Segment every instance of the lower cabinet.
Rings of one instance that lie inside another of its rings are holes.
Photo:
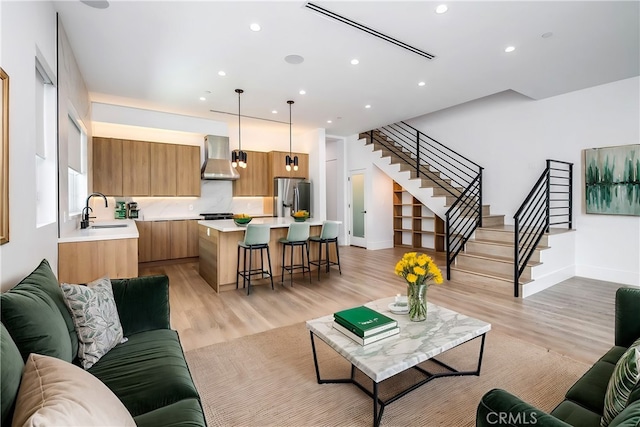
[[[131,238],[129,239],[121,239],[58,243],[58,280],[62,283],[82,284],[87,283],[106,275],[112,279],[138,277],[138,239]]]
[[[162,221],[137,221],[139,236],[139,262],[143,262],[158,261],[183,258],[197,257],[199,252],[198,243],[198,220],[164,220]]]

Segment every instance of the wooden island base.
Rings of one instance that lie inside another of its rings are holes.
[[[205,225],[199,224],[199,273],[217,293],[235,289],[236,277],[237,253],[238,242],[243,240],[245,229],[239,227],[231,231],[221,231]],[[274,284],[280,283],[283,244],[279,243],[279,238],[286,238],[288,227],[272,227],[270,241],[269,243]],[[318,244],[310,244],[310,260],[318,260]],[[320,235],[322,225],[310,225],[310,236]],[[300,251],[296,248],[294,258],[294,264],[301,264]],[[334,245],[330,245],[330,256],[332,260],[336,260]],[[259,285],[270,284],[270,280],[256,280],[254,284]],[[253,268],[260,267],[260,258],[256,255],[257,260],[253,260]],[[290,258],[289,248],[287,250],[285,263],[288,265]],[[268,269],[265,253],[265,269]],[[254,282],[252,278],[252,287]]]

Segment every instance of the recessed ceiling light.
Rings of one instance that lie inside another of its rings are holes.
[[[448,11],[448,7],[444,4],[440,4],[442,5],[437,6],[435,10],[436,13],[438,14],[442,14],[447,12]]]
[[[353,65],[357,65],[359,64],[359,60],[354,58],[355,59],[353,59],[349,62]]]
[[[284,58],[285,62],[296,65],[301,63],[304,62],[304,58],[302,56],[293,54],[294,55],[289,55]]]
[[[549,38],[553,36],[553,32],[546,32],[544,33],[543,33],[541,37],[544,38]]]
[[[278,113],[277,110],[272,110],[271,113],[273,114],[277,114]]]
[[[509,53],[515,51],[516,48],[513,46],[510,46],[506,47],[504,51],[507,53]]]
[[[300,90],[299,93],[301,95],[305,95],[306,93],[306,91],[304,90]]]
[[[226,76],[226,72],[221,70],[221,71],[218,72],[218,75],[221,76]]]
[[[203,96],[202,95],[199,99],[202,101],[205,101],[207,99]]]
[[[100,9],[105,9],[109,7],[109,2],[105,0],[81,0],[81,4],[82,3],[93,8]]]
[[[371,107],[371,105],[367,104],[366,106],[365,104],[365,109],[370,109]]]
[[[261,30],[261,26],[257,23],[254,23],[250,24],[250,29],[255,32],[257,32]]]
[[[332,120],[327,120],[327,123],[331,124],[332,122]]]
[[[419,86],[421,87],[426,85],[427,84],[423,81],[421,81],[418,83],[418,87]]]

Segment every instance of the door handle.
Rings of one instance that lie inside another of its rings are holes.
[[[360,213],[366,214],[367,213],[366,209],[365,211],[363,211]]]

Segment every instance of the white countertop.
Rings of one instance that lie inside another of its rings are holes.
[[[202,216],[198,214],[172,215],[174,216],[169,215],[159,216],[148,216],[143,214],[138,218],[134,221],[161,221],[184,220],[201,220]]]
[[[58,239],[58,243],[65,243],[91,241],[139,238],[139,233],[134,221],[130,219],[122,219],[124,220],[102,221],[92,222],[91,225],[99,225],[126,224],[126,227],[92,229],[94,228],[82,229],[78,229],[66,234]]]
[[[246,227],[242,226],[238,226],[231,220],[205,220],[197,222],[198,224],[223,232],[243,231]],[[263,217],[259,218],[255,217],[249,224],[269,224],[271,228],[285,228],[296,221],[290,217]],[[312,226],[321,226],[324,221],[312,218],[309,218],[305,221]]]

